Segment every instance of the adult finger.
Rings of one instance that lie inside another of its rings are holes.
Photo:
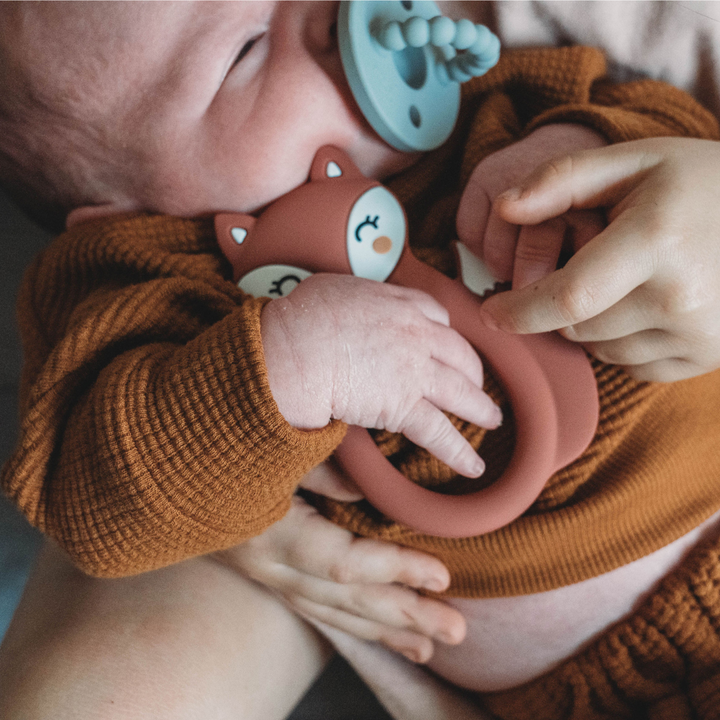
[[[400,583],[410,587],[438,592],[445,590],[450,582],[449,572],[442,562],[431,555],[391,543],[357,536],[331,522],[302,500],[295,498],[293,507],[287,516],[273,526],[268,533],[290,520],[286,525],[289,542],[281,543],[285,554],[277,557],[277,561],[299,569],[310,575],[340,583]],[[296,508],[298,529],[293,522],[292,512]]]
[[[679,357],[678,339],[665,331],[659,330],[646,330],[608,341],[583,343],[584,347],[595,357],[604,362],[625,367],[637,365],[644,365],[654,362]]]
[[[561,329],[560,332],[570,341],[583,343],[609,341],[651,329],[662,329],[663,316],[657,304],[652,301],[652,294],[644,284],[636,288],[614,305],[605,311],[585,321]]]
[[[299,486],[314,493],[323,495],[342,502],[355,502],[361,500],[365,497],[355,483],[330,459],[310,470],[303,478]]]
[[[356,640],[380,644],[387,648],[403,655],[413,663],[427,663],[431,658],[434,651],[434,643],[428,638],[413,632],[384,627],[361,618],[339,617],[334,613],[326,608],[309,604],[305,607],[293,606],[294,610],[314,627],[322,627],[329,631],[337,630]]]
[[[630,148],[622,144],[576,153],[549,161],[530,174],[522,184],[499,195],[494,202],[494,209],[500,217],[511,223],[522,224],[535,224],[564,213],[572,208],[589,208],[614,205],[628,193],[630,189],[642,179],[644,172],[661,161],[661,155],[653,151],[653,145],[639,141]]]
[[[642,252],[643,242],[629,243],[628,238],[645,230],[631,211],[621,215],[605,230],[570,259],[565,266],[537,282],[518,290],[498,294],[488,299],[482,306],[482,319],[492,327],[515,333],[535,333],[551,331],[586,321],[604,312],[650,278],[654,270],[654,257]]]
[[[668,358],[641,365],[633,365],[624,368],[627,373],[636,380],[644,382],[675,382],[697,376],[708,371],[709,369],[684,358]]]

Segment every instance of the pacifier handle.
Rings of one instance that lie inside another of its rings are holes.
[[[440,50],[444,64],[437,67],[444,67],[446,80],[461,83],[484,74],[498,62],[500,53],[500,41],[486,26],[464,19],[455,21],[446,16],[438,15],[429,19],[417,15],[413,15],[403,22],[392,20],[379,27],[372,34],[382,47],[393,52],[399,52],[408,47],[420,48],[430,45]]]
[[[450,315],[450,325],[470,342],[494,370],[509,397],[515,421],[516,443],[511,461],[500,478],[483,490],[463,495],[445,495],[419,486],[400,473],[382,454],[365,429],[350,427],[347,436],[334,454],[340,466],[352,477],[370,503],[390,518],[418,532],[441,537],[471,537],[494,531],[512,522],[530,507],[554,473],[577,458],[591,442],[597,426],[599,407],[595,377],[588,359],[582,349],[554,333],[526,338],[487,329],[476,319],[481,300],[462,285],[414,258],[407,250],[389,281],[409,287],[421,287],[447,308]]]

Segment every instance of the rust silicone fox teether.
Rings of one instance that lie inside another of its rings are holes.
[[[449,312],[451,326],[464,336],[492,368],[510,398],[517,434],[513,456],[503,475],[489,487],[468,495],[451,496],[424,489],[407,479],[383,456],[365,429],[352,426],[334,455],[343,469],[351,476],[371,503],[390,518],[423,533],[447,537],[466,537],[490,532],[511,522],[531,505],[553,473],[578,458],[592,440],[598,420],[598,398],[594,374],[584,351],[556,334],[515,336],[486,328],[476,316],[482,301],[480,295],[495,283],[468,249],[458,243],[457,252],[462,279],[453,280],[415,258],[407,246],[407,223],[403,207],[384,186],[363,176],[344,152],[326,145],[315,156],[308,182],[276,200],[257,217],[235,213],[217,214],[215,224],[220,247],[231,263],[238,287],[255,296],[279,297],[288,294],[299,282],[315,272],[351,273],[361,277],[422,289],[443,304]]]

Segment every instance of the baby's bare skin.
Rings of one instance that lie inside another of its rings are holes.
[[[641,559],[589,580],[543,593],[514,597],[474,600],[454,599],[449,602],[462,612],[467,622],[467,635],[463,643],[455,647],[439,645],[428,666],[453,683],[477,691],[492,691],[505,689],[522,684],[543,674],[573,655],[587,643],[634,610],[657,585],[659,581],[676,567],[695,544],[720,531],[720,511],[689,533],[659,550]]]

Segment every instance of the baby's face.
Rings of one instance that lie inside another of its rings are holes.
[[[119,2],[66,4],[72,17],[61,25],[63,49],[76,52],[75,62],[82,66],[83,58],[98,54],[89,75],[87,92],[95,105],[113,109],[103,121],[105,151],[129,158],[128,187],[107,200],[122,209],[144,209],[188,216],[220,210],[254,211],[305,181],[316,149],[325,144],[334,144],[347,151],[361,170],[371,176],[381,176],[407,165],[413,159],[390,148],[367,125],[353,101],[342,70],[335,33],[337,4],[333,2]]]

